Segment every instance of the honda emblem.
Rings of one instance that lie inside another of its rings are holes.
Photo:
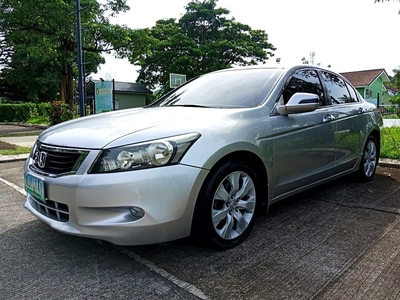
[[[38,165],[40,168],[44,168],[46,165],[47,153],[45,152],[39,151],[37,154],[36,159],[37,157],[36,161]]]

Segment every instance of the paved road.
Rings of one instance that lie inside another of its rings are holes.
[[[165,244],[139,247],[118,247],[92,240],[69,236],[59,233],[37,220],[27,211],[22,208],[23,196],[22,162],[0,163],[0,299],[108,299],[112,298],[127,299],[340,299],[400,299],[400,170],[380,167],[374,180],[366,184],[359,184],[347,177],[286,200],[272,207],[268,215],[259,219],[251,235],[242,245],[224,252],[217,252],[196,246],[188,239]]]

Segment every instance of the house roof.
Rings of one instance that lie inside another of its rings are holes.
[[[400,94],[400,89],[392,86],[390,84],[384,83],[385,88],[393,94],[393,95]]]
[[[367,70],[350,72],[347,72],[339,73],[343,76],[354,86],[357,87],[361,87],[370,86],[379,76],[383,76],[383,82],[387,82],[389,81],[389,77],[385,70],[386,69],[375,69],[371,70]]]
[[[115,81],[115,91],[123,93],[127,93],[144,94],[152,94],[153,92],[144,86],[138,83],[124,82]]]

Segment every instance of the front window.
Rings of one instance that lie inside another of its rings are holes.
[[[153,106],[193,106],[219,108],[249,108],[258,106],[265,100],[273,88],[280,75],[282,74],[282,70],[274,69],[247,69],[243,70],[235,69],[212,73],[202,76],[178,88],[155,103]]]
[[[282,94],[285,105],[293,95],[298,92],[310,93],[318,95],[320,98],[320,103],[322,106],[323,100],[323,91],[322,86],[320,80],[316,71],[312,69],[302,69],[295,72],[291,77],[289,81],[285,87]]]

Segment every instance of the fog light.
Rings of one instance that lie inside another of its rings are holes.
[[[135,217],[139,219],[143,217],[145,213],[146,212],[142,209],[138,207],[130,207],[130,213]]]

